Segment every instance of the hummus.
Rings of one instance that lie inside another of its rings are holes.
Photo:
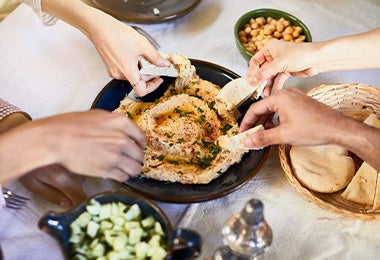
[[[229,166],[240,161],[244,153],[248,151],[243,145],[237,149],[228,149],[228,138],[234,136],[239,132],[237,120],[232,113],[220,113],[215,107],[215,97],[220,92],[220,87],[199,77],[195,72],[194,68],[186,57],[179,55],[171,55],[170,60],[179,68],[179,76],[174,83],[170,86],[162,97],[151,103],[133,101],[127,98],[121,101],[120,105],[114,112],[121,113],[133,120],[147,134],[147,144],[143,167],[143,176],[163,181],[178,182],[185,184],[207,184],[229,168]]]

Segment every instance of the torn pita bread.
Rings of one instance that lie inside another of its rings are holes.
[[[342,194],[343,197],[351,201],[362,204],[367,205],[373,205],[374,201],[375,193],[376,189],[377,177],[378,175],[376,169],[375,169],[367,163],[363,162],[361,166],[345,190]]]
[[[374,199],[373,210],[377,210],[380,209],[380,172],[377,172],[377,178],[375,194]]]
[[[343,197],[351,201],[362,204],[367,205],[373,205],[373,209],[375,210],[380,208],[380,187],[379,172],[374,168],[366,162],[364,161],[359,169],[356,173],[352,180],[342,194]],[[375,114],[371,114],[363,122],[367,124],[380,129],[380,121]]]
[[[355,173],[355,167],[353,159],[348,155],[348,151],[342,147],[337,145],[323,145],[319,146],[292,146],[290,152],[290,156],[296,177],[304,186],[313,191],[324,193],[332,193],[344,189],[352,179]]]

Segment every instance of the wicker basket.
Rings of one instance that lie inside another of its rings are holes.
[[[350,116],[358,120],[363,121],[371,113],[375,113],[380,119],[380,88],[362,84],[341,84],[337,85],[322,85],[313,89],[306,94],[342,112],[346,115]],[[279,154],[281,165],[290,184],[300,193],[310,201],[314,202],[322,208],[346,217],[362,220],[380,220],[380,211],[374,212],[371,206],[367,206],[347,200],[341,196],[342,192],[328,193],[321,193],[312,191],[302,185],[298,180],[294,174],[289,154],[291,145],[279,145]],[[356,165],[361,165],[361,160],[353,155]]]

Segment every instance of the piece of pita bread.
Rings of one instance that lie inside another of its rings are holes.
[[[366,205],[373,205],[374,201],[375,194],[377,181],[377,171],[371,166],[367,163],[363,162],[361,166],[345,190],[342,194],[343,197],[351,201]]]
[[[372,209],[376,209],[380,208],[380,186],[379,188],[380,182],[378,178],[378,174],[377,170],[370,165],[364,161],[359,169],[356,173],[352,180],[342,194],[343,197],[351,201],[366,205],[374,205]],[[374,127],[380,128],[380,121],[375,114],[371,114],[363,122]]]
[[[380,172],[377,172],[377,178],[375,194],[374,199],[373,210],[377,210],[380,209]]]
[[[355,173],[355,167],[353,159],[348,155],[348,151],[342,147],[337,145],[323,145],[319,146],[292,146],[290,152],[290,156],[296,177],[304,186],[313,191],[324,193],[332,193],[344,189],[352,179]]]

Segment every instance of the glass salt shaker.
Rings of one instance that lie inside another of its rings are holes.
[[[222,230],[222,235],[223,233],[225,247],[220,248],[215,252],[214,259],[254,259],[260,256],[268,249],[272,242],[273,233],[270,227],[264,219],[263,209],[263,205],[261,201],[256,199],[250,199],[241,212],[230,217],[225,224]],[[220,257],[216,257],[219,253]],[[221,257],[225,255],[225,258]]]

